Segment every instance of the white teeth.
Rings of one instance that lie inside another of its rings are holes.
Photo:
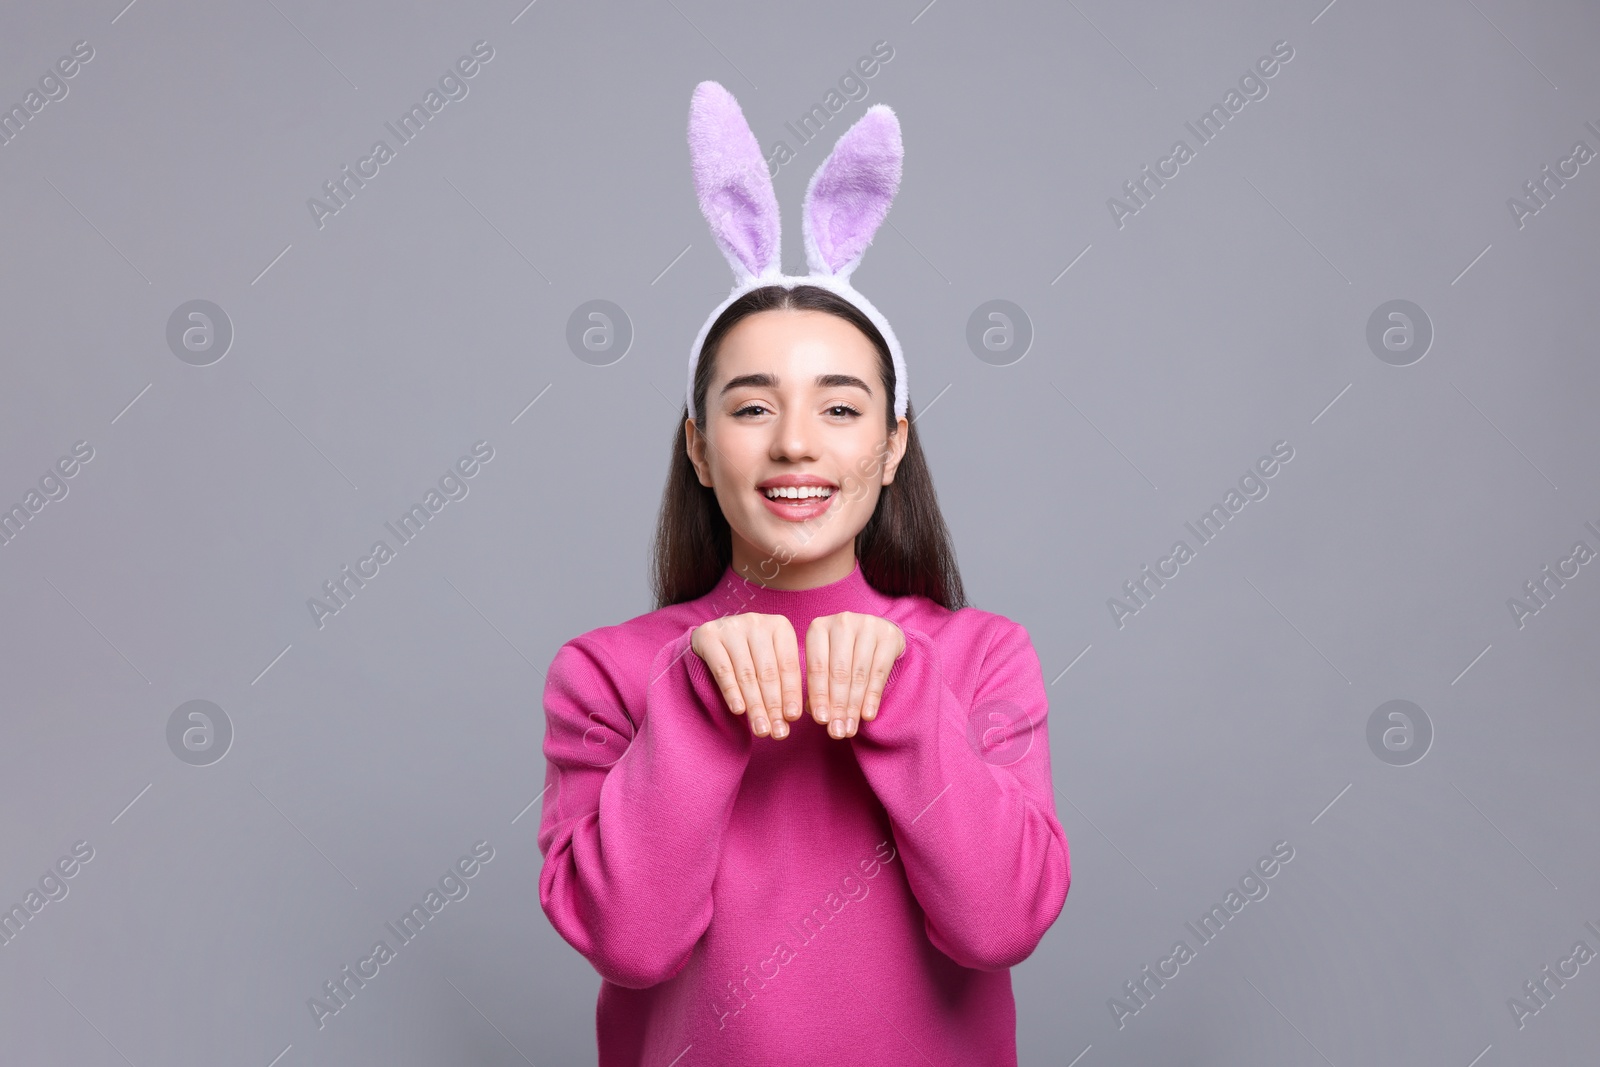
[[[818,497],[823,498],[829,497],[833,491],[831,487],[819,486],[802,486],[798,487],[776,487],[762,490],[769,499],[802,499]]]

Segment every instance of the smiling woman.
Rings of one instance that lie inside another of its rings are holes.
[[[725,308],[707,333],[692,385],[696,418],[685,418],[676,439],[657,532],[655,570],[657,607],[704,595],[731,566],[739,577],[781,588],[803,588],[844,577],[858,561],[869,582],[886,593],[923,595],[953,611],[965,603],[959,573],[922,450],[908,417],[895,418],[888,401],[895,393],[896,374],[886,341],[875,325],[843,297],[817,285],[756,287]],[[769,497],[799,497],[796,486],[812,486],[809,497],[789,504]]]
[[[954,554],[912,422],[904,359],[889,323],[848,281],[898,188],[901,152],[898,120],[878,104],[844,134],[807,189],[804,218],[809,275],[779,274],[777,205],[754,138],[727,90],[706,81],[691,104],[690,140],[701,207],[737,281],[696,338],[656,534],[655,611],[572,638],[557,652],[544,688],[546,785],[539,836],[541,905],[556,931],[602,975],[596,1018],[600,1067],[680,1062],[817,1064],[941,1062],[1016,1067],[1016,1021],[1009,969],[1029,956],[1062,910],[1071,879],[1067,841],[1054,809],[1043,673],[1026,629],[1006,617],[966,605]],[[851,908],[833,885],[865,853],[880,847],[898,861],[878,872],[871,906]],[[811,932],[835,931],[806,952]]]

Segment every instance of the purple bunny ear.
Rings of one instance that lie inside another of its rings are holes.
[[[848,279],[885,217],[900,183],[903,155],[900,126],[894,113],[887,105],[875,104],[844,134],[810,180],[804,199],[803,229],[808,265],[813,272],[839,275]]]
[[[719,83],[707,80],[698,84],[691,99],[688,136],[697,199],[715,240],[727,258],[739,282],[762,275],[779,266],[780,247],[779,210],[765,160],[736,99]]]

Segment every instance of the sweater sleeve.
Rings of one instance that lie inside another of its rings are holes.
[[[727,711],[720,692],[700,657],[691,650],[692,626],[659,651],[650,667],[645,709],[637,725],[625,707],[616,664],[599,641],[587,634],[564,645],[553,660],[544,692],[546,791],[537,843],[544,858],[539,883],[541,906],[555,929],[609,981],[628,988],[646,988],[671,978],[683,967],[712,917],[712,890],[724,832],[749,759],[751,741],[745,720]]]
[[[1055,814],[1046,717],[1048,706],[1039,659],[1024,627],[1002,618],[983,656],[973,698],[963,702],[944,681],[937,645],[924,632],[904,628],[906,648],[891,670],[876,718],[860,724],[853,741],[859,765],[888,814],[910,887],[924,911],[926,933],[934,946],[963,966],[988,971],[1012,967],[1028,957],[1062,910],[1071,880],[1067,838]]]

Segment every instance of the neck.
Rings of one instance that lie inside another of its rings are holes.
[[[768,553],[762,552],[736,536],[733,540],[731,569],[734,575],[746,581],[769,589],[798,591],[815,588],[836,582],[848,576],[857,566],[853,540],[846,543],[832,553],[816,560],[779,563]]]
[[[720,584],[707,596],[707,605],[713,614],[719,616],[743,613],[782,615],[790,620],[802,644],[810,624],[816,618],[849,611],[882,616],[895,598],[878,592],[866,580],[857,562],[852,558],[849,572],[834,581],[803,588],[785,588],[742,577],[730,564]]]

